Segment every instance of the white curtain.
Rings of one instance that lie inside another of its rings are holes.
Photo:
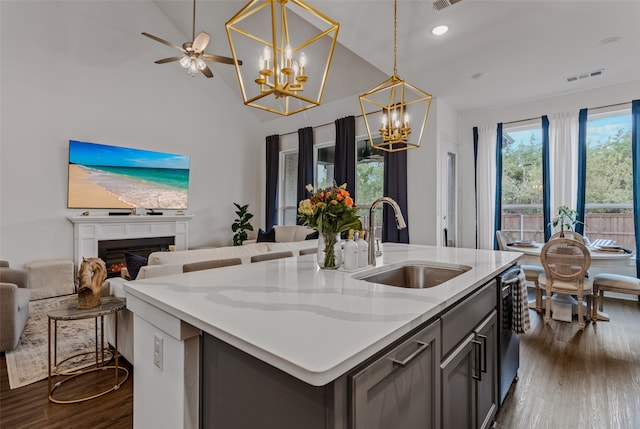
[[[578,134],[579,112],[573,113],[560,113],[549,116],[549,150],[550,180],[551,184],[550,191],[550,213],[553,218],[559,206],[565,205],[572,209],[577,209],[578,167]]]
[[[494,227],[496,176],[496,147],[497,129],[496,125],[485,125],[478,128],[478,143],[476,171],[477,197],[477,211],[476,215],[477,223],[478,248],[483,249],[493,249],[494,240],[495,236]]]

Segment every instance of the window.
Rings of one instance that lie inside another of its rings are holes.
[[[333,143],[329,145],[316,146],[315,151],[315,185],[315,189],[325,188],[333,185],[334,178],[335,156],[335,146]]]
[[[542,129],[540,123],[503,129],[502,154],[502,209],[501,228],[508,241],[523,240],[533,240],[544,243],[543,197],[542,176]]]
[[[587,152],[585,214],[585,234],[590,240],[601,239],[615,240],[617,245],[630,249],[635,249],[633,210],[632,146],[631,137],[632,120],[630,110],[613,112],[589,114],[587,125]]]
[[[281,152],[280,157],[280,182],[278,210],[278,225],[296,225],[297,215],[297,186],[298,164],[298,151],[290,151],[288,152]]]
[[[363,218],[363,227],[368,226],[369,207],[375,200],[383,195],[384,165],[383,152],[370,147],[369,140],[362,138],[356,142],[357,153],[356,176],[356,203],[358,207],[358,215]],[[280,152],[280,177],[278,211],[278,225],[295,225],[297,218],[297,188],[298,154],[296,150]],[[314,146],[314,167],[315,189],[327,187],[333,185],[335,164],[335,143],[328,143]],[[377,227],[382,225],[382,209],[380,208],[375,216]]]
[[[356,168],[356,202],[358,209],[358,215],[364,219],[363,223],[363,227],[368,226],[369,209],[372,203],[378,198],[383,197],[384,171],[384,166],[383,151],[371,148],[370,144],[368,139],[358,139],[356,145],[357,149]],[[375,215],[376,228],[382,227],[382,208],[378,208]]]

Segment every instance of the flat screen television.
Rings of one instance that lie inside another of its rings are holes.
[[[186,209],[188,201],[190,156],[188,156],[69,140],[68,182],[68,208],[111,209],[125,208],[164,209]]]

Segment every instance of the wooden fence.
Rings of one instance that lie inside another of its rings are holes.
[[[596,239],[602,239],[615,240],[616,244],[629,249],[635,250],[635,243],[634,220],[632,214],[611,214],[597,213],[595,214],[587,214],[585,225],[585,235],[592,241]],[[504,214],[502,218],[502,231],[506,234],[508,241],[523,240],[534,240],[537,242],[544,242],[543,225],[543,219],[542,215],[518,214]]]

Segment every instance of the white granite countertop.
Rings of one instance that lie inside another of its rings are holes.
[[[394,244],[385,243],[383,256],[378,258],[378,266],[360,270],[356,273],[339,270],[320,270],[315,262],[316,255],[310,255],[154,278],[125,283],[125,291],[289,374],[312,385],[321,386],[333,381],[424,322],[430,319],[495,276],[520,258],[521,253]],[[408,289],[371,283],[352,278],[367,270],[375,270],[406,261],[423,261],[465,265],[472,269],[447,282],[429,289]]]

